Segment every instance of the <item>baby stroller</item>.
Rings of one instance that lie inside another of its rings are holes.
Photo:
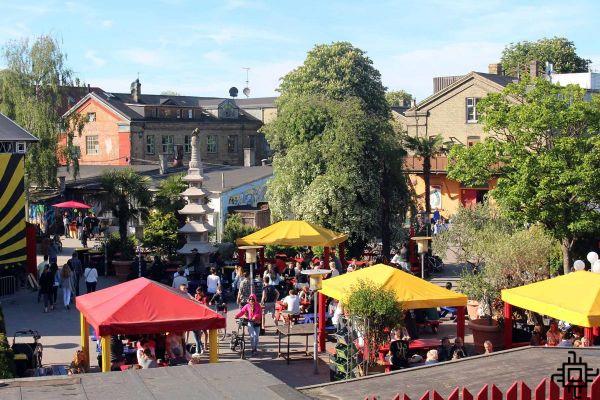
[[[38,341],[41,337],[37,331],[33,330],[23,330],[15,332],[13,339],[12,348],[14,355],[14,359],[17,376],[22,377],[26,376],[28,370],[32,370],[34,371],[42,366],[42,358],[43,348],[42,344]],[[33,341],[23,342],[17,343],[17,338],[29,337],[30,335],[33,339]]]

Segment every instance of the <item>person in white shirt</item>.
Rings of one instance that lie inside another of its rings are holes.
[[[172,283],[172,287],[175,288],[179,288],[182,284],[187,286],[188,284],[188,280],[184,275],[184,271],[183,269],[179,269],[176,276],[174,278]]]
[[[94,265],[90,266],[92,267],[87,267],[84,271],[84,276],[86,284],[87,292],[88,293],[94,292],[96,289],[97,282],[98,278],[98,272]]]
[[[189,277],[190,273],[188,265],[183,268],[179,268],[183,270],[183,276],[187,277],[185,278]],[[179,274],[179,270],[174,273],[173,278],[176,278]]]
[[[400,266],[402,261],[403,261],[402,256],[401,256],[399,251],[396,251],[396,252],[392,258],[391,261],[391,263],[397,266]]]
[[[283,299],[283,303],[285,303],[287,307],[287,311],[292,315],[296,315],[300,314],[300,299],[295,289],[291,289],[288,296],[287,296]]]
[[[221,285],[221,281],[219,276],[217,275],[216,270],[214,267],[210,269],[211,273],[207,278],[207,293],[209,294],[208,298],[212,298],[217,291],[217,288]]]
[[[329,268],[331,272],[330,275],[330,277],[334,277],[339,276],[340,273],[339,272],[337,269],[334,261],[330,261],[332,262],[329,262]]]

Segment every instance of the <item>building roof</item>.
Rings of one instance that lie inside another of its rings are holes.
[[[230,190],[255,181],[272,176],[273,172],[272,166],[255,166],[251,167],[235,166],[213,166],[204,164],[204,168],[203,175],[204,179],[202,188],[208,191],[215,193],[225,192]],[[173,168],[166,174],[160,174],[158,165],[153,164],[151,165],[134,165],[126,166],[104,165],[84,165],[80,166],[79,176],[75,180],[65,167],[60,167],[58,175],[65,177],[66,187],[83,189],[96,190],[100,189],[100,178],[104,171],[109,170],[118,170],[126,168],[132,168],[143,175],[151,177],[152,182],[152,186],[157,186],[159,182],[170,175],[178,173],[183,174],[187,171],[187,167]]]
[[[39,138],[37,138],[6,116],[0,112],[0,141],[14,141],[33,142],[37,142]]]
[[[187,366],[182,366],[111,372],[107,373],[94,373],[66,376],[52,376],[7,380],[1,381],[6,386],[0,386],[0,398],[7,400],[28,398],[37,399],[60,399],[71,398],[85,400],[99,399],[122,400],[186,399],[199,398],[210,400],[234,399],[291,400],[301,400],[309,398],[248,361],[235,361]]]
[[[301,392],[313,398],[337,400],[375,398],[382,399],[393,399],[398,394],[405,394],[412,399],[419,399],[427,391],[436,390],[443,398],[447,398],[456,387],[465,387],[475,396],[484,385],[495,385],[503,391],[507,390],[516,380],[524,381],[533,392],[542,379],[551,377],[569,358],[568,352],[573,348],[543,347],[525,347],[486,355],[460,359],[427,366],[417,367],[389,373],[374,375],[343,382],[329,383],[300,388]],[[600,366],[600,348],[576,348],[577,356],[590,366]]]
[[[262,97],[258,98],[233,99],[237,106],[243,109],[260,108],[272,108],[276,107],[275,102],[278,97]],[[217,108],[218,106],[225,98],[212,98],[212,99],[199,100],[199,105],[204,108],[210,109],[213,108]]]

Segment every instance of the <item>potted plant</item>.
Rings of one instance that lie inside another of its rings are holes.
[[[108,260],[111,265],[118,280],[122,281],[126,281],[131,271],[131,267],[135,256],[135,251],[137,243],[133,237],[127,237],[125,241],[121,241],[119,234],[113,234],[108,237],[108,240],[104,242],[104,246],[107,246],[106,252],[108,257]]]

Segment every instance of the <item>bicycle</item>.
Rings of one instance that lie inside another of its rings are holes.
[[[245,328],[248,324],[248,320],[244,318],[237,319],[238,326],[237,331],[231,331],[230,348],[234,352],[239,346],[240,358],[245,360]]]

